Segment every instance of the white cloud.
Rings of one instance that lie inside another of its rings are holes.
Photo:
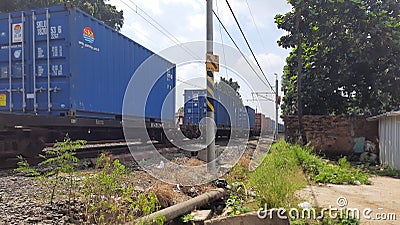
[[[206,26],[205,25],[204,23],[205,19],[205,15],[201,13],[197,13],[199,14],[196,14],[189,16],[188,21],[189,28],[188,26],[190,32],[194,32],[202,30],[204,30]]]
[[[259,62],[262,66],[263,70],[269,74],[273,74],[276,73],[280,74],[283,70],[283,68],[285,64],[285,58],[283,58],[283,57],[273,53],[267,53],[265,54],[259,54],[256,56]]]

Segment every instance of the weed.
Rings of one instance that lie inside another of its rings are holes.
[[[229,216],[237,215],[249,212],[250,210],[248,207],[244,206],[244,200],[238,196],[232,195],[234,196],[230,196],[230,197],[226,202],[226,207],[230,209],[232,209],[226,214]]]
[[[303,147],[299,145],[291,145],[283,141],[279,141],[272,146],[270,152],[265,158],[261,165],[253,172],[249,176],[249,184],[256,189],[261,207],[267,204],[269,208],[276,207],[288,207],[296,201],[294,193],[306,185],[306,179],[303,178],[305,173],[311,180],[315,182],[339,184],[353,184],[357,181],[363,184],[370,184],[369,178],[368,174],[363,172],[358,168],[353,168],[344,156],[334,165],[323,160],[315,154],[313,149],[309,144]]]
[[[337,165],[334,165],[324,161],[313,153],[313,149],[308,144],[305,148],[296,145],[292,147],[296,153],[299,162],[304,172],[310,176],[312,181],[317,182],[323,183],[342,184],[354,184],[357,180],[362,184],[370,184],[369,178],[368,174],[361,171],[360,169],[351,167],[351,163],[347,161],[346,156],[338,160]]]
[[[158,210],[157,199],[156,195],[153,193],[146,194],[140,193],[134,198],[134,189],[128,182],[133,175],[134,174],[130,172],[117,160],[112,161],[110,157],[106,157],[106,154],[101,154],[96,164],[97,173],[87,177],[84,181],[83,192],[85,197],[86,209],[89,221],[101,224],[117,223],[121,223],[132,220],[137,217],[148,215]]]
[[[29,164],[26,159],[25,159],[20,155],[16,157],[18,158],[18,160],[17,164],[17,168],[13,170],[15,171],[15,172],[24,174],[26,176],[32,177],[36,177],[40,175],[40,173],[33,168],[31,168]]]
[[[31,168],[27,162],[22,156],[18,156],[19,161],[18,164],[18,168],[14,171],[24,173],[25,175],[32,176],[38,176],[43,182],[44,186],[48,187],[50,194],[50,204],[53,204],[53,201],[57,192],[57,188],[60,188],[59,192],[64,193],[67,186],[68,194],[68,202],[70,202],[74,192],[73,190],[76,186],[73,176],[73,174],[78,164],[79,159],[75,156],[76,150],[85,144],[86,142],[82,140],[73,141],[68,137],[66,137],[63,142],[57,142],[51,149],[44,151],[44,155],[38,155],[44,160],[38,164],[38,169]],[[62,176],[62,174],[66,174],[66,176]]]
[[[372,167],[368,167],[368,171],[372,174],[380,176],[384,176],[396,178],[400,178],[400,170],[398,170],[386,164],[384,165]]]
[[[189,213],[190,214],[187,214],[181,217],[182,222],[187,223],[191,222],[193,224],[194,217],[193,215]]]
[[[86,210],[85,214],[88,222],[99,224],[119,224],[136,219],[137,217],[149,215],[159,209],[157,197],[153,192],[147,193],[136,193],[130,181],[132,181],[133,173],[129,172],[118,160],[113,160],[102,153],[96,163],[95,172],[86,176],[79,186],[74,178],[78,164],[78,158],[75,156],[76,150],[86,143],[85,141],[73,141],[68,137],[62,142],[56,143],[52,149],[46,151],[41,156],[44,160],[38,164],[38,169],[31,168],[25,159],[19,156],[18,168],[14,171],[23,173],[29,176],[37,176],[44,186],[47,187],[50,193],[50,203],[53,203],[56,193],[60,193],[61,199],[68,195],[68,203],[71,203],[71,198],[80,197],[79,201],[85,205]],[[154,224],[161,225],[165,223],[165,217],[161,215],[155,218],[151,223],[142,223],[145,224]],[[72,204],[68,204],[68,212],[70,205]]]

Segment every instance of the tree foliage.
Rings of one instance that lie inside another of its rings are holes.
[[[282,88],[285,94],[282,107],[284,115],[297,114],[297,70],[298,60],[296,56],[299,40],[302,44],[302,89],[301,94],[304,114],[319,115],[370,115],[399,109],[400,101],[400,5],[398,0],[314,0],[302,1],[288,0],[294,9],[284,15],[277,15],[274,20],[278,27],[289,33],[281,37],[277,44],[284,48],[294,48],[286,60],[283,77]],[[300,21],[297,29],[296,20]]]
[[[226,79],[228,78],[221,77],[221,78],[220,82],[215,83],[215,89],[219,91],[223,92],[231,96],[238,96],[240,99],[240,95],[239,92],[240,86],[236,80],[235,82],[232,78]]]
[[[26,10],[57,5],[63,4],[68,2],[80,9],[102,21],[106,24],[112,27],[117,30],[121,29],[123,25],[123,11],[118,11],[115,6],[110,5],[105,3],[110,0],[4,0],[0,2],[0,13],[6,13],[16,11]]]

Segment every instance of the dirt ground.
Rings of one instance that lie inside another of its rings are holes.
[[[400,179],[385,177],[372,177],[370,180],[372,181],[372,185],[329,185],[315,185],[309,186],[298,193],[301,198],[311,203],[313,208],[321,207],[322,208],[328,207],[340,209],[339,205],[343,205],[347,201],[345,208],[350,209],[357,208],[360,212],[361,224],[376,225],[390,224],[391,225],[400,224]],[[394,214],[396,218],[385,219],[383,218],[393,217]],[[366,217],[363,215],[364,209]]]

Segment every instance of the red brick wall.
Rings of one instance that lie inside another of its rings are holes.
[[[367,121],[365,117],[330,116],[303,116],[303,125],[307,140],[309,142],[313,145],[316,150],[329,155],[351,155],[353,152],[353,148],[355,144],[354,139],[355,138],[365,137],[366,140],[372,141],[378,146],[377,140],[378,134],[378,121],[371,122]],[[294,143],[297,137],[298,123],[298,116],[289,116],[284,118],[285,126],[285,132],[286,140]]]

